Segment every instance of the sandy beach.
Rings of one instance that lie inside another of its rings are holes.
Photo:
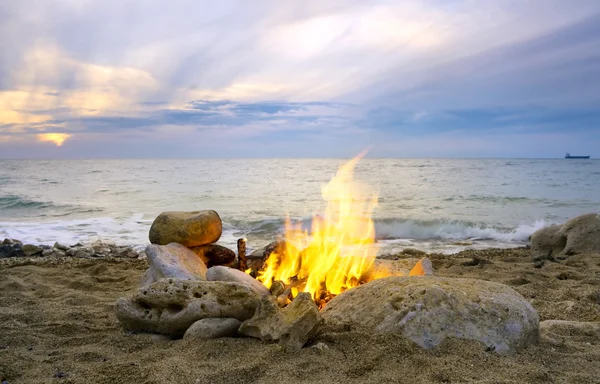
[[[252,338],[224,338],[209,340],[169,340],[158,335],[128,333],[123,331],[113,312],[115,300],[136,290],[148,264],[144,259],[85,259],[67,258],[7,258],[0,261],[0,378],[9,383],[352,383],[600,383],[600,334],[596,331],[578,331],[572,328],[542,330],[540,343],[529,346],[514,356],[500,356],[485,350],[485,346],[476,342],[448,338],[439,348],[425,350],[400,336],[378,335],[355,329],[333,329],[325,326],[315,339],[299,352],[284,353],[278,344],[268,344]],[[546,262],[542,268],[535,268],[527,248],[506,250],[465,251],[455,255],[429,255],[438,276],[478,278],[507,284],[523,295],[538,311],[541,320],[600,322],[600,254],[575,255],[558,262]],[[401,254],[382,257],[391,259],[409,257]]]

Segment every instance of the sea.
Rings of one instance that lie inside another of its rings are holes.
[[[286,216],[309,229],[313,215],[322,213],[326,205],[321,188],[329,182],[345,159],[116,159],[107,160],[0,160],[0,238],[15,238],[27,243],[52,245],[56,241],[68,244],[106,240],[142,249],[149,243],[148,232],[153,219],[163,211],[188,211],[215,209],[223,220],[223,233],[218,243],[234,249],[238,238],[245,237],[250,251],[263,246],[282,233]],[[450,254],[466,249],[507,248],[524,246],[533,232],[547,225],[563,222],[578,215],[591,212],[600,213],[600,159],[384,159],[364,158],[357,163],[354,178],[377,192],[377,204],[373,212],[379,254],[395,253],[409,247],[431,252]]]

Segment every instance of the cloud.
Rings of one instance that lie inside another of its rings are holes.
[[[507,156],[514,137],[555,136],[577,131],[572,151],[598,138],[591,130],[599,124],[600,83],[600,6],[596,0],[578,0],[576,6],[561,0],[500,2],[493,0],[410,0],[396,3],[388,0],[276,1],[269,0],[212,2],[179,0],[167,5],[160,1],[107,0],[100,2],[84,0],[26,0],[7,3],[0,13],[0,34],[20,38],[0,40],[0,156],[32,156],[42,152],[52,156],[101,156],[133,153],[121,143],[145,143],[149,148],[168,147],[174,156],[187,150],[192,154],[219,143],[221,157],[271,153],[323,156],[344,151],[335,149],[335,144],[357,149],[366,143],[376,144],[370,154],[394,153],[384,148],[420,143],[446,154],[482,153],[475,146],[504,143]],[[48,134],[73,135],[58,148],[41,148],[36,135]],[[435,146],[450,134],[474,145],[465,147],[457,140],[447,140],[455,149]],[[251,147],[234,146],[235,137],[252,143]],[[544,153],[551,145],[527,150],[527,154]],[[18,143],[20,152],[7,152]]]

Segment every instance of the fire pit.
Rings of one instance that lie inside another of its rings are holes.
[[[329,183],[323,186],[322,194],[327,204],[322,215],[314,215],[310,231],[287,218],[282,240],[270,244],[263,249],[246,256],[246,239],[238,240],[238,254],[214,243],[221,236],[222,222],[216,211],[179,212],[163,212],[154,222],[150,230],[151,245],[145,248],[149,266],[139,291],[131,297],[118,299],[116,306],[117,317],[127,330],[166,334],[172,337],[200,337],[247,336],[280,343],[287,349],[299,349],[315,336],[323,321],[333,323],[349,321],[361,327],[372,327],[373,331],[402,333],[423,347],[431,348],[448,336],[476,339],[499,351],[510,351],[527,341],[536,339],[538,319],[535,310],[517,293],[509,287],[472,280],[434,278],[431,264],[426,257],[402,266],[397,262],[376,259],[378,248],[372,215],[379,198],[371,188],[354,180],[353,171],[362,154],[343,165]]]

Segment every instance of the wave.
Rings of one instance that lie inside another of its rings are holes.
[[[521,224],[515,227],[499,227],[481,223],[449,219],[423,220],[398,218],[374,219],[376,238],[380,240],[409,239],[414,240],[446,240],[450,241],[467,240],[492,240],[506,242],[524,242],[528,241],[529,236],[539,229],[554,223],[543,220],[538,220],[532,223]],[[279,234],[283,232],[285,219],[273,218],[263,220],[247,221],[230,220],[224,223],[224,229],[252,235]],[[293,220],[294,223],[300,223],[302,228],[310,232],[312,218],[304,218],[299,220]]]
[[[33,200],[17,195],[0,196],[0,217],[7,216],[11,218],[18,217],[30,217],[34,216],[45,217],[54,217],[67,216],[73,214],[81,214],[98,212],[102,212],[103,208],[65,204],[58,204],[48,201],[41,201]]]
[[[543,220],[538,220],[529,224],[522,224],[513,228],[501,227],[497,227],[482,223],[477,223],[466,221],[446,219],[430,220],[396,219],[383,219],[385,220],[375,221],[375,230],[378,238],[383,240],[400,239],[433,240],[433,239],[454,241],[461,240],[493,240],[505,242],[524,242],[528,241],[529,236],[539,229],[552,224]]]

